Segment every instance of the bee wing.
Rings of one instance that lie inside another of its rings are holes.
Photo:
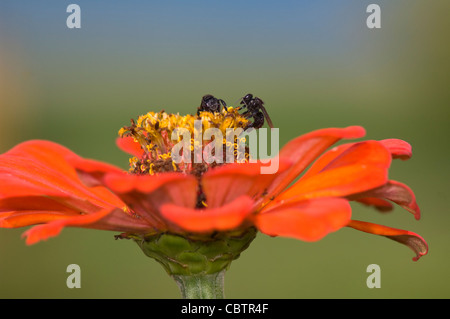
[[[261,110],[264,115],[265,118],[269,126],[269,127],[274,128],[274,126],[266,110],[262,104],[261,103],[260,108]]]

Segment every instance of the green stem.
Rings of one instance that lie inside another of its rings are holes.
[[[224,299],[224,281],[225,269],[219,272],[211,274],[181,275],[172,275],[172,276],[178,285],[181,291],[183,299]]]

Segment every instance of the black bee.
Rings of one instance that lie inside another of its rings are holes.
[[[266,119],[268,124],[271,128],[274,128],[273,124],[268,114],[263,105],[264,103],[259,97],[255,97],[251,94],[246,94],[242,99],[240,103],[242,105],[240,108],[246,107],[248,110],[241,114],[248,119],[253,118],[253,122],[248,124],[247,128],[253,128],[257,129],[261,128],[264,124],[264,119]]]
[[[227,106],[225,102],[222,99],[218,99],[213,96],[208,94],[203,96],[202,99],[200,106],[198,108],[197,112],[197,116],[199,116],[201,111],[205,111],[214,113],[215,112],[220,112],[221,110],[222,104],[224,108],[225,107]]]

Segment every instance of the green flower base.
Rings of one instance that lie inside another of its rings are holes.
[[[243,232],[237,232],[219,233],[214,236],[196,237],[190,238],[179,235],[167,233],[160,234],[143,239],[134,239],[146,255],[158,261],[172,278],[176,281],[180,288],[183,298],[224,298],[223,288],[224,276],[226,271],[230,266],[232,261],[238,258],[242,252],[247,248],[255,237],[257,232],[253,227]]]

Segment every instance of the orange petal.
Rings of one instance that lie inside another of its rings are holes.
[[[162,186],[167,183],[174,183],[186,181],[192,181],[197,179],[193,175],[189,175],[182,173],[176,173],[170,172],[168,173],[152,175],[136,175],[124,173],[118,174],[109,174],[105,177],[106,185],[115,192],[120,193],[124,193],[132,191],[136,191],[145,193],[149,193]]]
[[[23,196],[21,197],[12,197],[0,199],[0,213],[5,212],[12,210],[25,211],[40,210],[44,207],[50,211],[57,211],[71,214],[74,210],[70,208],[54,199],[48,197],[40,196]]]
[[[351,147],[359,143],[347,143],[335,147],[329,150],[320,156],[313,164],[303,176],[303,178],[319,173],[323,169],[340,155]],[[393,159],[399,158],[404,160],[411,157],[411,146],[406,142],[402,140],[396,139],[385,139],[377,142],[384,146],[390,153]]]
[[[164,230],[159,228],[155,225],[150,223],[145,219],[135,214],[131,211],[127,209],[114,209],[111,213],[103,217],[97,221],[95,221],[89,224],[82,227],[86,228],[104,230],[117,231],[136,234],[140,233],[143,234],[148,234],[152,232],[159,232]]]
[[[242,196],[225,205],[217,208],[196,209],[192,209],[169,204],[163,205],[161,208],[161,214],[170,221],[182,228],[184,230],[194,232],[207,232],[231,230],[240,226],[251,212],[252,213],[254,201],[247,196]]]
[[[31,229],[28,233],[30,243],[56,235],[64,226],[93,227],[100,229],[116,229],[120,230],[149,228],[149,224],[140,220],[134,220],[132,215],[121,209],[126,207],[125,203],[108,189],[102,186],[88,187],[80,180],[76,170],[70,161],[81,163],[87,172],[99,172],[108,173],[121,171],[107,164],[90,160],[85,160],[61,145],[46,141],[30,141],[18,145],[0,156],[0,227],[18,227],[41,223],[48,223]],[[111,217],[102,224],[100,220],[111,212],[119,211],[123,216],[114,219]],[[120,219],[122,224],[116,223]]]
[[[397,158],[402,160],[406,160],[412,157],[412,149],[410,144],[402,140],[398,139],[386,139],[380,141],[390,152],[391,153],[393,158],[395,159]]]
[[[356,143],[348,148],[326,165],[320,171],[315,174],[307,174],[299,180],[291,187],[276,198],[274,202],[285,200],[293,200],[297,201],[303,198],[328,197],[341,197],[375,188],[385,184],[387,182],[388,168],[391,161],[391,157],[388,151],[379,142],[373,141],[365,141],[367,142]],[[318,164],[322,167],[322,162]],[[312,170],[317,170],[313,166]]]
[[[267,195],[268,198],[277,195],[301,174],[306,167],[310,164],[322,153],[329,147],[344,138],[359,138],[365,136],[365,129],[359,126],[351,126],[346,128],[330,128],[317,130],[293,139],[280,150],[280,159],[287,159],[293,162],[291,168],[279,176],[274,182],[270,188]]]
[[[351,220],[348,226],[355,229],[365,232],[378,235],[384,236],[405,245],[411,249],[416,253],[416,257],[412,258],[415,262],[422,256],[428,254],[428,246],[426,242],[422,237],[415,233],[408,231],[389,227],[371,223],[355,220]]]
[[[125,137],[120,137],[116,139],[116,145],[123,151],[127,153],[140,158],[144,155],[144,151],[141,146],[133,137],[129,136],[123,136]]]
[[[66,218],[71,215],[78,215],[79,211],[69,207],[49,197],[35,196],[28,196],[26,197],[19,197],[5,198],[0,200],[0,227],[9,228],[13,228],[48,222],[49,221],[62,218]]]
[[[14,158],[12,159],[23,158],[35,162],[59,172],[70,178],[75,180],[78,178],[77,171],[81,171],[85,173],[89,173],[96,176],[108,172],[114,172],[118,173],[123,171],[121,169],[113,165],[95,160],[87,159],[81,157],[67,148],[59,144],[53,142],[42,140],[31,140],[19,144],[7,152],[1,155],[4,158]]]
[[[56,211],[46,211],[34,210],[32,211],[14,211],[6,213],[0,213],[0,227],[7,228],[15,228],[32,225],[50,222],[51,221],[61,219],[66,219],[69,215]],[[72,213],[75,215],[75,212]]]
[[[144,219],[151,225],[163,231],[168,228],[164,220],[160,215],[160,207],[164,204],[171,204],[182,207],[191,208],[195,208],[197,200],[198,180],[192,175],[187,175],[183,173],[163,173],[165,174],[149,175],[111,174],[105,176],[104,181],[108,188],[112,190],[128,205],[131,210]]]
[[[351,217],[351,208],[347,200],[339,198],[321,198],[317,199],[307,200],[278,206],[276,209],[264,210],[255,216],[255,224],[260,231],[271,236],[279,236],[295,238],[305,241],[315,241],[319,240],[328,234],[337,230],[347,225]]]
[[[356,200],[362,202],[367,201],[366,198],[377,198],[383,200],[389,200],[399,205],[414,215],[415,219],[419,220],[421,212],[419,206],[417,205],[416,198],[412,190],[407,185],[393,180],[389,180],[386,184],[380,187],[364,192],[347,197],[352,200]],[[376,207],[380,207],[379,205],[375,205]]]
[[[42,140],[31,140],[19,144],[7,152],[0,156],[2,158],[11,158],[15,159],[22,158],[26,159],[31,162],[35,162],[46,167],[50,167],[55,171],[61,172],[67,177],[74,179],[78,178],[75,171],[64,159],[65,156],[75,154],[63,146],[53,142]]]
[[[210,170],[203,175],[201,180],[202,184],[202,189],[206,197],[208,207],[213,208],[223,206],[241,196],[246,195],[254,199],[257,199],[267,192],[269,187],[277,176],[285,171],[290,167],[291,163],[286,160],[279,161],[278,171],[274,174],[261,174],[261,168],[266,165],[261,163],[239,163],[223,165]]]
[[[113,210],[110,208],[91,214],[83,215],[50,221],[49,223],[41,225],[35,226],[25,232],[23,236],[27,237],[26,243],[30,245],[38,242],[58,235],[64,227],[73,226],[81,227],[86,226],[95,222],[109,214]]]
[[[393,205],[389,202],[380,198],[372,197],[363,197],[365,198],[357,199],[356,201],[365,205],[374,207],[381,212],[387,212],[392,210],[393,209]]]
[[[154,197],[157,197],[154,199],[162,202],[163,198],[158,199],[159,195],[156,196],[154,193],[159,192],[164,192],[167,196],[171,198],[170,202],[176,205],[190,207],[194,207],[196,203],[196,199],[198,183],[196,178],[192,175],[187,175],[183,173],[163,173],[165,174],[149,175],[110,174],[105,177],[106,185],[120,197],[126,194],[138,193]]]
[[[69,156],[65,158],[71,166],[76,170],[78,178],[87,186],[91,187],[94,186],[104,185],[104,176],[107,174],[114,173],[119,174],[123,173],[123,170],[110,164],[94,160],[89,159],[85,159],[78,156]]]
[[[20,144],[4,154],[0,155],[0,198],[12,197],[35,196],[49,196],[53,198],[65,198],[73,202],[70,204],[78,207],[81,211],[94,205],[98,207],[104,207],[116,204],[109,201],[115,197],[110,194],[105,198],[101,196],[92,188],[88,187],[81,182],[75,169],[67,160],[66,157],[74,158],[78,156],[66,148],[58,144],[46,141],[29,141]],[[83,204],[88,202],[92,204],[87,206]]]
[[[319,173],[328,165],[334,160],[341,155],[351,147],[358,143],[347,143],[332,148],[321,155],[301,177],[305,179],[311,176],[315,175]]]
[[[103,186],[91,186],[102,184],[106,176],[116,175],[127,176],[123,171],[109,164],[82,158],[61,145],[46,141],[30,141],[18,145],[4,154],[0,155],[0,227],[18,227],[41,223],[47,223],[30,229],[26,234],[28,238],[27,243],[33,243],[46,238],[57,235],[63,227],[71,226],[109,230],[141,232],[146,233],[156,228],[158,224],[134,213],[132,209],[133,204],[145,211],[152,212],[141,205],[145,200],[129,203],[130,208],[115,194]],[[129,178],[137,183],[131,191],[139,196],[138,189],[150,192],[156,191],[153,197],[160,201],[164,194],[158,193],[156,188],[163,188],[162,183],[158,186],[150,184],[146,180]],[[176,187],[172,187],[164,192],[177,198],[177,204],[186,200],[186,193]],[[194,176],[185,180],[193,179],[196,183]],[[179,182],[182,188],[184,182]],[[193,191],[195,195],[196,184]]]

